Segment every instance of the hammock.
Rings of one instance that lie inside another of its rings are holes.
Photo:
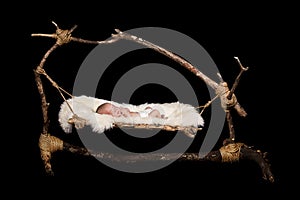
[[[111,101],[83,95],[81,96],[76,96],[65,101],[61,104],[59,114],[59,122],[64,132],[68,133],[72,132],[74,124],[76,129],[80,129],[87,125],[91,126],[93,132],[102,133],[106,130],[116,127],[135,128],[156,129],[160,129],[170,131],[183,131],[188,137],[194,137],[198,130],[201,130],[204,124],[204,120],[195,108],[188,104],[178,103],[180,102],[157,104],[159,103],[147,103],[139,105],[135,105]],[[119,107],[121,106],[127,108],[131,111],[138,112],[145,109],[148,106],[158,110],[162,114],[167,118],[153,118],[149,117],[145,118],[139,117],[114,117],[110,115],[95,113],[98,106],[107,102]]]

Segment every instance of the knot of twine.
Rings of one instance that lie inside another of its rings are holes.
[[[41,134],[40,138],[39,139],[39,146],[41,150],[42,151],[46,152],[50,152],[51,153],[59,150],[63,150],[63,141],[60,139],[56,137],[52,136],[48,134]]]
[[[222,158],[222,162],[234,162],[239,160],[240,155],[240,151],[241,147],[245,144],[241,143],[231,143],[225,146],[222,146],[219,150],[221,154]]]

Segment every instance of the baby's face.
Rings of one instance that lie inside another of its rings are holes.
[[[128,108],[119,107],[112,105],[111,104],[110,111],[111,115],[114,117],[119,117],[123,116],[127,117],[129,115],[129,111],[130,112]]]
[[[114,117],[118,117],[122,116],[122,112],[121,108],[113,105],[111,105],[110,110],[111,115]]]

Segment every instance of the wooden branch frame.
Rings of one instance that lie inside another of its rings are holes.
[[[234,162],[240,159],[248,159],[253,160],[258,163],[262,170],[263,178],[271,182],[274,182],[274,177],[270,169],[270,165],[264,155],[258,150],[253,150],[243,143],[235,143],[235,133],[232,118],[230,113],[232,109],[236,110],[239,115],[245,118],[247,114],[246,112],[239,103],[234,93],[243,72],[247,71],[248,67],[244,68],[237,56],[235,58],[238,62],[241,69],[231,89],[226,82],[225,83],[220,75],[220,83],[217,83],[205,75],[190,63],[179,56],[163,48],[136,36],[115,29],[116,33],[112,35],[112,39],[101,41],[93,41],[72,37],[71,33],[78,27],[75,26],[69,30],[60,29],[57,24],[53,22],[56,28],[56,32],[52,34],[44,34],[40,33],[32,34],[33,37],[49,37],[57,40],[55,44],[47,51],[34,71],[37,86],[40,96],[43,115],[43,129],[40,136],[39,145],[41,152],[41,157],[44,163],[47,175],[54,175],[51,166],[51,154],[57,151],[61,151],[63,150],[87,156],[93,156],[112,159],[116,161],[142,160],[145,159],[149,160],[166,159],[173,159],[175,154],[153,155],[146,157],[127,157],[115,155],[108,153],[97,154],[87,150],[87,149],[70,144],[48,133],[50,122],[48,115],[48,111],[49,103],[47,103],[46,96],[40,75],[44,75],[60,93],[61,88],[48,76],[44,69],[44,66],[47,59],[52,52],[59,47],[70,42],[76,42],[88,44],[110,44],[122,40],[129,40],[141,44],[162,54],[175,61],[190,71],[213,89],[214,89],[221,102],[222,107],[226,113],[226,117],[229,129],[229,138],[224,140],[223,145],[219,150],[211,152],[202,159],[200,159],[198,154],[183,154],[179,159],[186,160],[199,160],[206,161],[229,162]],[[170,127],[158,127],[160,128],[165,128],[174,131],[174,128]],[[142,125],[138,127],[133,128],[150,128]],[[185,131],[179,128],[176,130]],[[123,123],[118,125],[125,126]],[[152,128],[158,128],[156,127],[149,127]]]

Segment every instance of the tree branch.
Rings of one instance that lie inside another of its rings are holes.
[[[48,118],[48,111],[49,103],[47,103],[46,96],[46,94],[45,94],[40,74],[44,74],[44,70],[43,68],[45,64],[46,60],[51,53],[58,47],[58,44],[54,44],[45,54],[42,59],[40,63],[34,71],[35,77],[35,79],[40,96],[41,100],[41,104],[43,115],[43,129],[42,134],[46,134],[48,133],[48,129],[50,122]]]
[[[116,29],[114,30],[118,33],[116,34],[112,34],[112,37],[116,39],[123,39],[133,41],[137,43],[141,44],[158,52],[166,56],[175,61],[196,75],[196,76],[200,78],[207,84],[214,89],[218,88],[218,84],[204,74],[195,67],[190,63],[184,59],[177,55],[167,50],[148,41],[136,36],[126,33],[123,32],[118,29]]]
[[[172,160],[185,161],[207,161],[225,163],[230,163],[237,162],[241,160],[248,160],[253,161],[258,164],[261,169],[263,179],[272,183],[276,182],[272,173],[269,162],[265,155],[268,153],[262,153],[260,150],[256,150],[250,147],[243,143],[237,143],[233,142],[225,144],[218,150],[209,152],[204,158],[200,158],[198,153],[158,153],[126,155],[110,153],[108,152],[96,152],[79,146],[73,145],[63,141],[56,137],[48,135],[41,135],[40,141],[42,149],[43,154],[43,159],[45,164],[45,168],[48,175],[53,175],[50,162],[52,154],[57,151],[66,151],[84,156],[92,156],[96,158],[110,160],[108,161],[119,162],[134,163],[148,161],[146,162],[157,161],[168,161]]]
[[[248,70],[248,67],[245,68],[241,63],[238,57],[234,57],[238,62],[241,69],[237,77],[236,78],[234,83],[227,97],[229,99],[231,99],[234,92],[238,84],[241,77],[242,73]]]
[[[232,142],[223,146],[218,150],[209,152],[203,159],[207,161],[219,162],[223,163],[230,162],[228,163],[235,162],[236,162],[240,160],[249,160],[253,161],[258,164],[261,169],[263,179],[272,183],[276,182],[275,181],[274,177],[271,171],[270,165],[268,159],[266,159],[266,153],[261,153],[261,151],[259,150],[252,149],[252,148],[243,143],[236,143]]]

